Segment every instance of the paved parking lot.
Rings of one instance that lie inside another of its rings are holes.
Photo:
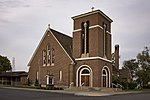
[[[61,93],[50,92],[44,91],[46,92],[42,91],[28,90],[17,89],[3,88],[0,87],[0,100],[149,100],[150,97],[150,93],[144,93],[128,94],[117,95],[109,96],[97,96],[99,97],[93,96],[94,97],[90,96],[78,96],[73,94]]]

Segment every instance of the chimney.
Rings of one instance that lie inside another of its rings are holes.
[[[115,45],[115,67],[117,70],[118,72],[119,70],[119,45],[117,45],[119,44]]]

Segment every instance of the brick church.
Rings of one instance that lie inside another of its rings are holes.
[[[50,25],[48,27],[44,35],[34,53],[29,63],[28,62],[29,70],[29,78],[30,82],[34,84],[36,79],[37,79],[42,86],[52,85],[59,86],[74,86],[79,87],[83,86],[88,87],[111,87],[112,77],[112,63],[111,56],[112,50],[111,52],[112,45],[111,47],[112,41],[111,26],[112,20],[100,10],[95,10],[90,12],[89,12],[72,17],[74,25],[73,26],[73,37],[68,36],[51,28]]]

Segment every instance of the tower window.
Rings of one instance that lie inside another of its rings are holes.
[[[86,53],[89,53],[89,21],[85,22],[87,23],[86,32]]]
[[[81,35],[81,46],[82,54],[86,54],[89,53],[89,21],[85,21],[87,22],[82,22],[81,27],[82,28]]]
[[[84,46],[85,48],[84,43],[85,34],[84,31],[84,22],[82,22],[81,26],[82,28],[82,29],[81,33],[82,31],[81,36],[81,48],[83,54],[84,52]]]
[[[103,32],[104,30],[103,34],[104,32],[103,36],[104,34],[103,39],[103,44],[104,42],[103,46],[104,50],[103,49],[105,59],[107,55],[107,33],[106,32],[107,28],[107,24],[103,23]]]

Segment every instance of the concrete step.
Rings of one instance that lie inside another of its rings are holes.
[[[66,88],[65,90],[70,91],[95,91],[108,92],[121,92],[122,90],[123,89],[117,88],[99,88],[95,87],[97,88],[93,87],[92,88],[90,87],[68,87],[70,88]]]
[[[70,88],[66,88],[65,90],[70,91],[89,91],[89,87],[68,87]]]

